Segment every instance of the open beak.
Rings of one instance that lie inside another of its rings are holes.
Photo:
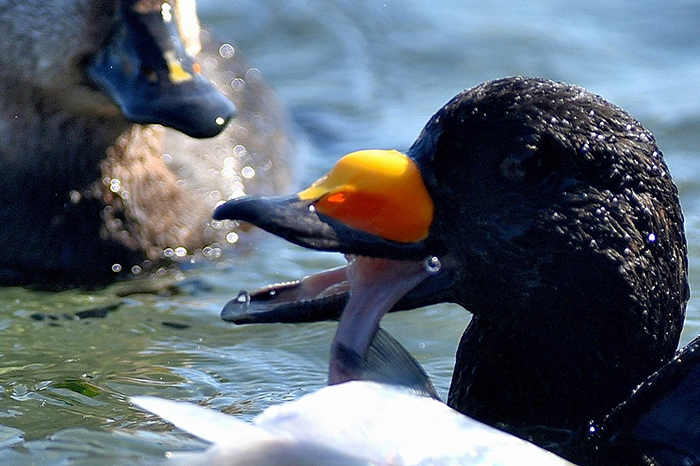
[[[269,286],[252,293],[243,292],[226,306],[221,316],[226,320],[241,323],[282,321],[293,322],[341,318],[332,347],[328,382],[338,383],[358,377],[347,362],[355,357],[365,358],[383,315],[392,310],[409,309],[446,300],[453,280],[451,272],[434,253],[429,234],[434,212],[432,200],[424,184],[419,167],[414,160],[398,151],[358,151],[343,157],[330,172],[307,189],[293,196],[268,198],[243,198],[230,201],[217,208],[213,218],[247,221],[299,245],[319,250],[344,252],[348,261],[347,266],[313,275],[296,282]]]
[[[196,138],[213,137],[220,133],[235,114],[235,108],[232,102],[217,90],[213,84],[199,73],[197,64],[186,51],[179,34],[174,11],[166,1],[156,10],[143,11],[135,0],[123,0],[120,9],[120,19],[106,44],[90,61],[87,68],[88,78],[114,101],[128,120],[139,124],[162,124]]]

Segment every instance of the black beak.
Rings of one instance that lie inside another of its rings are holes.
[[[403,260],[421,260],[429,254],[426,241],[403,243],[392,241],[348,226],[328,216],[316,212],[312,201],[300,199],[297,195],[279,197],[247,197],[231,200],[218,207],[212,217],[217,220],[239,220],[251,223],[269,232],[295,244],[312,249]]]
[[[432,257],[426,241],[411,243],[394,242],[348,226],[332,218],[316,212],[311,201],[301,199],[296,195],[281,197],[245,197],[229,201],[216,209],[212,217],[218,220],[239,220],[251,223],[265,230],[300,246],[323,251],[339,252],[356,256],[384,257],[397,260],[410,260],[425,261]],[[270,285],[250,293],[244,292],[227,304],[222,313],[223,319],[238,324],[273,322],[306,322],[338,319],[348,299],[347,289],[340,285],[347,280],[343,267],[306,277],[298,282]],[[450,301],[450,289],[455,281],[453,260],[448,256],[442,258],[442,272],[430,277],[400,300],[391,311],[407,310],[441,301]]]
[[[230,201],[217,208],[213,215],[216,220],[230,219],[249,222],[295,244],[314,249],[345,253],[349,265],[306,277],[296,282],[272,285],[251,293],[244,292],[227,304],[222,313],[223,319],[236,323],[271,322],[294,322],[339,318],[338,330],[331,346],[329,369],[329,383],[333,384],[355,379],[376,380],[413,387],[422,386],[421,392],[434,394],[423,370],[384,371],[381,367],[390,367],[403,359],[412,360],[405,350],[387,351],[400,345],[381,345],[379,322],[386,313],[449,300],[454,281],[455,264],[447,257],[442,261],[434,244],[430,244],[430,223],[433,217],[433,203],[424,185],[417,164],[397,151],[370,150],[347,154],[328,174],[297,195],[265,198],[249,197]],[[374,364],[374,353],[389,356]],[[405,379],[404,374],[413,372],[419,376]],[[407,368],[421,368],[416,364],[406,364]]]
[[[235,108],[232,102],[217,90],[210,81],[197,72],[194,59],[187,54],[179,34],[174,14],[168,3],[164,3],[159,11],[138,12],[135,8],[136,1],[122,1],[120,12],[121,17],[107,44],[91,59],[87,69],[88,77],[116,103],[129,121],[142,124],[161,124],[198,138],[213,137],[220,133],[235,114]]]

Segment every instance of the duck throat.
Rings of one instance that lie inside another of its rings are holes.
[[[666,346],[641,329],[633,307],[624,305],[608,307],[580,297],[578,307],[575,302],[562,299],[559,308],[549,301],[552,311],[546,313],[540,309],[532,309],[514,326],[501,314],[496,317],[475,313],[460,342],[456,356],[455,369],[448,397],[448,405],[469,416],[527,439],[549,449],[568,432],[584,430],[590,421],[600,422],[616,406],[629,397],[636,386],[663,364],[665,358],[670,358],[675,347],[670,340]]]

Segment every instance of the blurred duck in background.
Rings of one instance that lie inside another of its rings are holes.
[[[0,0],[0,162],[4,175],[0,184],[0,239],[5,249],[0,261],[0,284],[105,284],[120,277],[156,270],[177,260],[218,256],[230,230],[209,218],[213,208],[223,200],[250,192],[271,194],[287,186],[290,143],[286,133],[287,117],[273,91],[263,82],[259,70],[245,66],[233,46],[217,42],[199,26],[194,0],[153,1],[61,0],[54,2]]]

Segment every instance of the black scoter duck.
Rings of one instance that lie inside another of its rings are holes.
[[[651,133],[622,109],[581,88],[542,79],[515,77],[488,82],[460,93],[434,115],[406,154],[393,151],[361,151],[347,155],[324,177],[296,196],[263,198],[249,197],[227,202],[215,211],[215,218],[244,220],[307,248],[345,253],[350,265],[289,284],[269,286],[251,294],[243,294],[225,307],[222,317],[233,322],[306,321],[341,317],[332,347],[329,380],[331,384],[362,377],[355,360],[365,358],[382,316],[389,311],[404,310],[439,302],[456,302],[473,314],[457,352],[448,405],[469,416],[521,436],[582,464],[647,464],[700,460],[697,418],[679,426],[674,423],[674,410],[693,397],[686,385],[692,375],[696,342],[674,359],[688,298],[687,251],[677,189]]]
[[[206,31],[201,34],[193,0],[71,0],[58,3],[31,0],[3,2],[0,12],[0,162],[4,175],[0,185],[0,241],[4,246],[0,261],[0,284],[109,282],[120,276],[152,270],[177,258],[219,254],[218,244],[225,243],[226,232],[212,227],[210,213],[217,203],[244,192],[272,194],[286,187],[288,140],[285,133],[286,117],[274,93],[262,80],[258,70],[247,68],[232,45],[216,43]]]

